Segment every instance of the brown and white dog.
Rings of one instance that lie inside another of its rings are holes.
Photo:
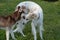
[[[31,1],[25,1],[25,2],[22,2],[18,4],[16,8],[17,11],[19,5],[21,8],[20,10],[23,10],[24,11],[24,14],[22,14],[23,16],[22,17],[24,19],[23,21],[24,21],[24,23],[27,23],[28,21],[32,20],[31,25],[32,26],[32,32],[34,36],[34,40],[37,40],[37,37],[36,37],[36,27],[38,25],[39,33],[42,40],[43,40],[43,36],[42,33],[44,29],[43,29],[43,11],[42,8],[37,3],[34,2],[31,2]],[[20,23],[17,25],[17,29],[13,31],[16,32],[16,31],[19,31],[22,32],[23,35],[23,32],[22,31],[24,27],[22,27],[22,29],[21,29],[21,26],[23,26],[23,24]],[[20,24],[21,24],[21,25]],[[20,30],[21,29],[21,30]]]
[[[13,39],[16,40],[14,36],[13,29],[13,27],[16,23],[18,21],[21,19],[21,14],[24,12],[21,11],[20,13],[20,5],[15,12],[11,15],[5,17],[1,16],[0,17],[0,29],[2,29],[6,30],[6,40],[9,40],[9,33],[10,33]]]

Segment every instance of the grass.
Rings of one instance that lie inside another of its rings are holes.
[[[60,0],[55,2],[47,2],[47,1],[43,1],[43,0],[31,0],[39,4],[42,8],[44,12],[44,29],[46,30],[44,31],[43,36],[44,37],[44,40],[60,40]],[[24,1],[24,0],[7,0],[5,1],[5,0],[0,0],[0,16],[6,16],[6,15],[9,15],[12,14],[15,9],[16,6],[20,2]],[[17,38],[17,40],[33,40],[33,36],[31,32],[31,25],[30,25],[30,22],[28,24],[26,24],[26,27],[25,27],[24,32],[26,34],[26,37],[23,37],[20,33],[15,33],[15,36]],[[0,30],[0,40],[5,40],[6,38],[5,36],[7,36],[5,35],[5,31],[4,30]],[[38,40],[40,40],[39,34],[37,33],[38,35],[37,35]],[[12,38],[10,37],[10,40],[12,40]],[[7,1],[8,1],[8,2]],[[8,4],[7,4],[8,3]]]

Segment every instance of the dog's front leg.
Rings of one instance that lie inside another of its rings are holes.
[[[32,21],[31,25],[32,27],[32,31],[34,38],[34,40],[37,40],[36,33],[36,29],[34,23]]]
[[[19,28],[18,26],[16,29],[15,28],[13,32],[17,32]]]
[[[10,29],[10,33],[12,38],[15,40],[16,40],[15,35],[14,37],[13,29]]]
[[[24,32],[23,34],[24,25],[19,23],[18,22],[17,27],[13,32],[19,31],[17,32],[20,32],[25,38]]]
[[[24,38],[26,35],[24,35],[23,30],[24,29],[24,25],[22,23],[21,25],[17,25],[18,28],[19,26],[18,31],[19,32],[23,35]]]
[[[6,27],[6,40],[9,40],[9,29],[10,28]]]

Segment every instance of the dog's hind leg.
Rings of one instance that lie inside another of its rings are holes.
[[[31,25],[32,27],[32,31],[34,38],[34,40],[37,40],[36,33],[36,31],[34,23],[32,21]]]
[[[43,30],[44,32],[43,23],[43,14],[40,14],[40,17],[38,23],[39,21],[38,25],[39,23],[39,33],[42,40],[43,40]]]
[[[43,40],[43,34],[42,23],[39,27],[39,33],[42,40]]]
[[[6,40],[9,40],[9,29],[10,28],[6,27]]]

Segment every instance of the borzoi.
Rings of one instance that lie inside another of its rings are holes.
[[[43,28],[43,10],[42,9],[37,3],[29,1],[24,1],[26,2],[22,2],[17,5],[16,9],[16,11],[19,5],[21,8],[21,10],[25,11],[24,12],[23,16],[24,14],[23,18],[26,20],[24,20],[25,24],[28,20],[32,20],[31,24],[32,28],[32,32],[34,36],[34,40],[37,40],[36,33],[36,27],[38,24],[39,33],[42,40],[43,40],[43,36],[42,33],[44,29]],[[14,32],[19,31],[23,34],[23,31],[22,33],[23,28],[24,28],[23,26],[22,29],[21,29],[19,24],[16,26],[18,26],[16,30],[14,30]],[[24,25],[20,23],[21,25],[22,26]],[[19,30],[20,28],[21,30]]]

